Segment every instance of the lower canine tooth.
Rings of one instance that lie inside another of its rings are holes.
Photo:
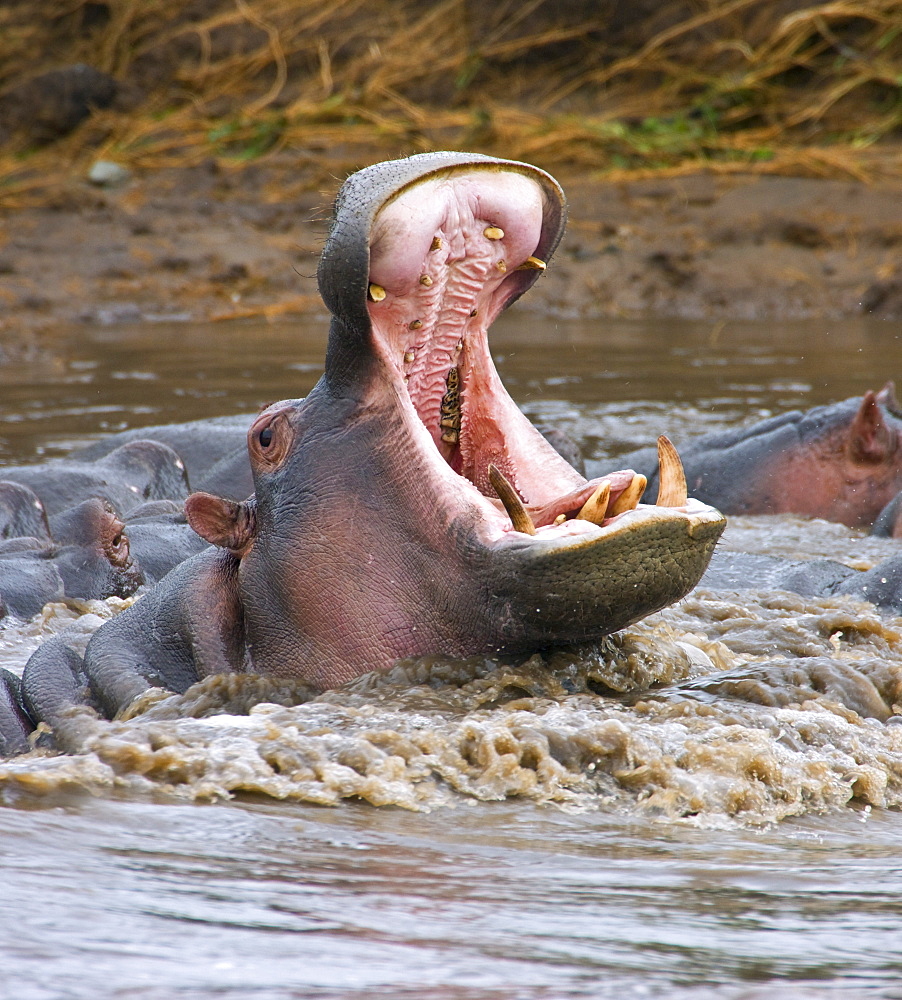
[[[504,506],[511,520],[514,530],[531,535],[536,535],[536,529],[529,515],[513,487],[500,471],[493,465],[489,465],[488,472],[490,483]]]
[[[576,516],[577,519],[588,520],[600,526],[602,525],[606,515],[610,493],[610,483],[605,481],[595,491]]]
[[[529,256],[522,264],[517,267],[517,270],[546,270],[546,263],[537,257]]]
[[[659,490],[656,505],[664,507],[684,507],[688,497],[686,480],[682,464],[676,449],[668,438],[663,435],[658,438],[659,482]]]
[[[647,478],[640,474],[636,474],[629,485],[617,498],[609,508],[608,516],[612,517],[626,511],[635,509],[641,498],[647,485]]]
[[[371,301],[380,302],[386,298],[386,292],[383,287],[375,283],[371,283],[368,288],[368,296]]]

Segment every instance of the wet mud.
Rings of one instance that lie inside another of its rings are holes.
[[[570,226],[554,263],[523,304],[530,310],[563,317],[628,317],[665,316],[716,320],[869,317],[893,321],[902,317],[902,188],[890,181],[867,185],[854,181],[745,175],[698,175],[612,184],[600,178],[557,171],[570,201]],[[150,170],[108,187],[72,177],[47,206],[0,209],[0,356],[21,357],[36,349],[34,337],[62,322],[112,324],[147,319],[206,320],[322,312],[314,277],[330,211],[341,178],[324,178],[287,152],[241,169],[223,167],[213,160],[195,167]]]

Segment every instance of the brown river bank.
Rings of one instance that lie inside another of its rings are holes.
[[[587,175],[560,175],[570,200],[570,226],[550,269],[523,304],[528,309],[565,317],[677,317],[707,320],[837,319],[865,316],[892,321],[902,320],[902,182],[884,181],[870,185],[848,180],[713,173],[612,183]],[[165,317],[192,321],[321,312],[314,275],[338,178],[319,182],[298,157],[284,152],[262,164],[241,169],[225,168],[212,159],[201,166],[137,172],[115,187],[97,187],[86,179],[70,178],[44,206],[6,210],[0,229],[0,336],[5,354],[27,348],[35,335],[62,322],[106,323]]]

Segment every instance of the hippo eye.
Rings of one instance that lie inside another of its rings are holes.
[[[273,436],[272,427],[267,427],[259,432],[259,438],[260,445],[264,448],[269,447],[272,442]]]

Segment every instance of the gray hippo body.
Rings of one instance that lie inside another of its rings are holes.
[[[178,691],[212,672],[239,671],[298,677],[321,690],[412,655],[512,652],[603,637],[681,598],[699,581],[725,523],[721,513],[687,497],[677,458],[669,461],[656,506],[639,503],[645,479],[629,470],[588,481],[558,454],[519,411],[502,386],[488,350],[487,329],[496,316],[535,282],[560,239],[566,215],[562,193],[553,178],[531,166],[471,154],[441,153],[375,165],[351,177],[342,188],[319,270],[320,290],[332,317],[324,376],[307,398],[274,404],[255,417],[245,444],[255,492],[248,500],[195,492],[185,503],[187,521],[213,547],[180,564],[141,601],[100,628],[81,657],[57,639],[47,643],[28,662],[22,685],[32,717],[56,725],[70,705],[92,700],[107,716],[121,712],[152,686]]]
[[[177,453],[161,442],[139,439],[127,442],[97,459],[61,459],[41,465],[8,467],[2,469],[3,480],[27,487],[39,497],[47,516],[53,516],[91,497],[96,497],[109,503],[121,514],[150,499],[185,499],[189,490],[184,464]]]
[[[39,613],[46,603],[71,598],[85,600],[132,596],[144,581],[144,574],[133,558],[123,522],[109,502],[93,497],[50,518],[47,535],[8,538],[0,544],[0,602],[3,612],[25,619]]]
[[[803,411],[791,411],[742,428],[702,436],[679,447],[691,495],[729,515],[794,513],[816,517],[854,527],[870,527],[902,487],[902,424],[892,382],[879,391]],[[647,476],[651,490],[657,483],[657,457],[654,447],[623,455],[622,460]]]

